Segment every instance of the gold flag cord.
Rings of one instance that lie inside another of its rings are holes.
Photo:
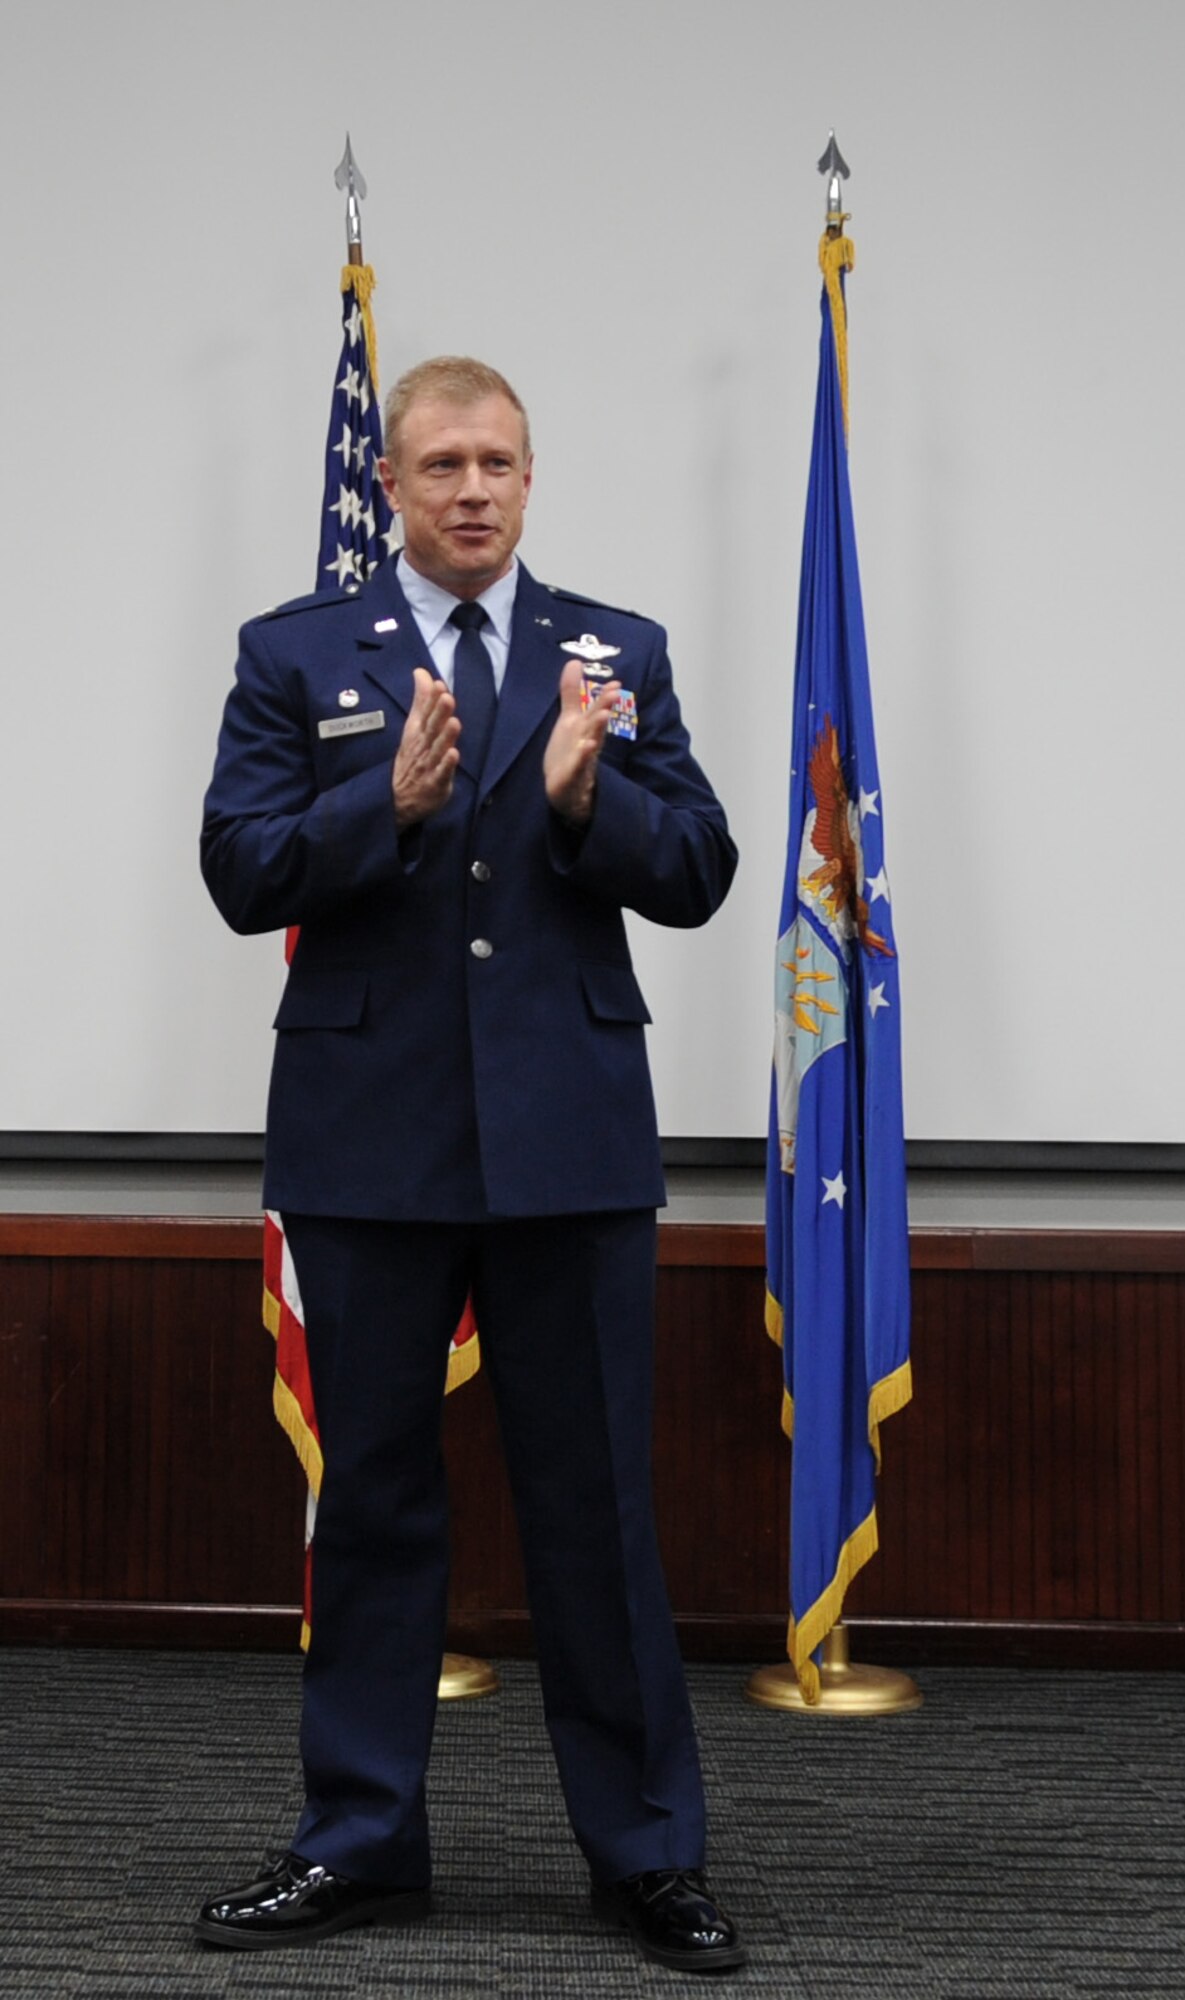
[[[853,270],[855,260],[855,247],[851,240],[841,234],[833,234],[829,229],[820,240],[819,260],[830,305],[835,342],[844,420],[845,440],[849,437],[848,355],[846,307],[840,273]]]
[[[376,281],[373,268],[368,264],[350,262],[342,268],[340,289],[344,293],[353,292],[358,304],[362,320],[371,388],[377,402],[380,395],[377,361],[377,344],[370,304]]]

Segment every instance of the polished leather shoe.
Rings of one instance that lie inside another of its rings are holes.
[[[204,1905],[195,1926],[195,1938],[205,1943],[237,1949],[295,1946],[313,1942],[352,1927],[372,1923],[399,1923],[428,1915],[431,1906],[429,1889],[399,1889],[352,1881],[288,1853],[257,1881]]]
[[[593,1886],[593,1910],[630,1931],[644,1956],[654,1962],[683,1971],[708,1973],[733,1969],[747,1962],[735,1924],[714,1901],[701,1870],[669,1870],[652,1871],[612,1884]]]

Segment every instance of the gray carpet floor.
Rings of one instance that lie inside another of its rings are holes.
[[[777,1716],[744,1702],[737,1668],[691,1668],[712,1816],[712,1882],[743,1924],[752,1959],[747,1970],[713,1982],[650,1967],[588,1914],[583,1864],[568,1834],[551,1768],[533,1668],[507,1663],[497,1698],[442,1708],[431,1777],[437,1910],[416,1928],[356,1931],[310,1950],[231,1955],[194,1946],[188,1927],[201,1900],[250,1878],[265,1846],[285,1844],[300,1800],[295,1747],[299,1663],[280,1657],[13,1649],[0,1653],[0,1993],[28,2000],[340,2000],[613,2000],[728,1992],[798,1999],[1018,2000],[1018,1996],[1185,1995],[1185,1686],[1181,1677],[934,1669],[920,1675],[927,1704],[911,1716],[855,1723]]]

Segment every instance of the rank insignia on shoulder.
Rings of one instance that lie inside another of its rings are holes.
[[[623,607],[608,604],[603,598],[593,597],[551,584],[543,586],[552,598],[572,604],[586,606],[595,611],[607,611],[620,616],[639,618],[641,614]]]

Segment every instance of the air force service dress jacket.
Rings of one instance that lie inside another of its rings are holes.
[[[217,907],[237,932],[301,927],[279,1013],[268,1117],[264,1198],[266,1207],[358,1218],[457,1221],[655,1206],[665,1199],[643,1031],[649,1016],[630,962],[622,909],[672,927],[701,925],[724,899],[737,861],[722,809],[692,754],[672,685],[663,630],[652,622],[538,585],[520,566],[509,660],[483,770],[472,769],[464,749],[450,802],[420,826],[396,833],[390,772],[414,694],[413,670],[432,663],[389,560],[361,590],[303,598],[246,624],[205,809],[201,867]],[[542,775],[543,752],[558,714],[564,643],[588,634],[620,651],[607,664],[636,704],[636,735],[605,738],[591,825],[575,832],[549,808]]]

